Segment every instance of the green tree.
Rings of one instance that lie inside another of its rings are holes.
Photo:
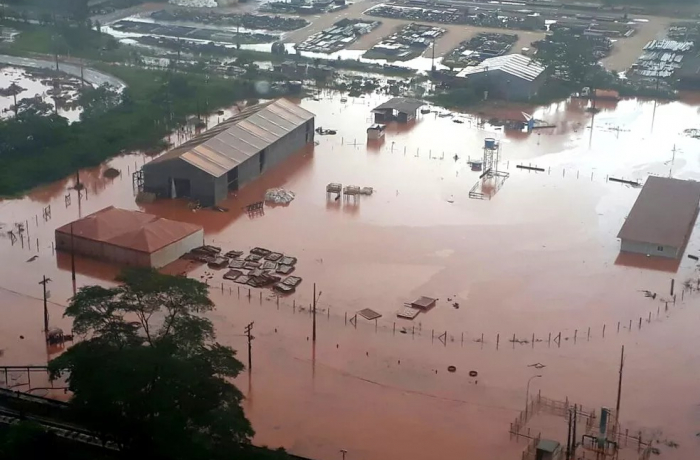
[[[585,85],[589,77],[599,66],[594,51],[592,43],[583,36],[572,34],[568,32],[556,32],[546,40],[538,43],[536,58],[546,67],[549,74],[571,83],[578,88]]]
[[[49,364],[53,375],[67,374],[72,397],[71,404],[78,421],[99,433],[103,440],[115,442],[123,452],[144,458],[191,460],[221,458],[249,444],[253,431],[241,408],[242,394],[230,381],[244,369],[231,348],[216,343],[212,323],[201,315],[213,309],[205,284],[188,278],[163,275],[149,269],[134,269],[123,272],[119,279],[124,284],[111,288],[93,286],[81,288],[64,313],[72,318],[74,331],[85,338]]]
[[[81,120],[99,116],[117,107],[121,102],[121,94],[112,87],[105,83],[97,88],[87,87],[82,90],[78,100],[79,105],[84,109],[81,115]]]

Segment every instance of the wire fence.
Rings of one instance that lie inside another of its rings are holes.
[[[366,333],[370,332],[409,337],[413,340],[429,340],[432,345],[444,347],[454,346],[496,350],[506,349],[539,348],[560,348],[626,334],[639,333],[654,324],[662,321],[676,311],[692,304],[700,291],[700,279],[689,279],[683,283],[680,293],[674,292],[673,296],[664,297],[650,293],[649,303],[654,306],[648,308],[645,314],[624,320],[576,328],[569,326],[556,331],[524,333],[521,331],[512,333],[448,330],[424,327],[422,323],[396,317],[381,316],[371,320],[366,319],[357,311],[349,310],[319,301],[316,307],[316,317],[325,319],[326,324],[331,323]],[[280,295],[268,290],[252,288],[245,285],[236,285],[230,282],[222,282],[210,286],[210,292],[226,297],[234,297],[248,303],[271,306],[283,313],[308,315],[310,317],[313,313],[312,299],[304,298],[298,294]],[[324,321],[316,322],[319,329],[324,328]]]

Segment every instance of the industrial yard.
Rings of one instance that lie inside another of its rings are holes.
[[[477,64],[485,59],[492,57],[500,56],[509,52],[518,40],[518,36],[511,34],[487,33],[480,33],[468,40],[462,42],[446,56],[442,59],[442,64],[451,67],[463,67]]]
[[[381,21],[374,21],[342,19],[329,28],[312,35],[302,42],[296,45],[296,49],[302,51],[307,51],[319,53],[332,53],[348,47],[362,36],[367,34],[381,25]]]
[[[526,5],[412,0],[380,4],[369,0],[348,4],[342,2],[245,4],[203,9],[137,6],[103,25],[127,46],[138,44],[170,52],[143,57],[146,65],[169,67],[176,52],[177,68],[168,78],[198,66],[196,94],[211,85],[214,72],[236,78],[256,89],[229,108],[203,100],[161,143],[165,150],[129,151],[24,194],[0,199],[0,366],[44,365],[71,345],[47,346],[49,326],[74,334],[65,308],[82,286],[112,287],[123,266],[142,266],[200,281],[217,309],[200,313],[213,321],[219,343],[233,347],[247,365],[234,382],[245,398],[242,405],[255,431],[252,443],[310,459],[379,460],[487,459],[492,460],[563,460],[563,451],[575,450],[572,460],[690,460],[700,451],[697,360],[700,347],[700,233],[697,222],[700,188],[698,97],[682,91],[674,101],[621,97],[619,92],[588,87],[548,104],[532,103],[559,68],[532,57],[560,38],[586,40],[605,67],[653,88],[676,80],[700,89],[699,23],[640,17],[584,5],[573,13],[540,2]],[[48,74],[13,66],[0,68],[0,117],[12,117],[13,94],[49,101],[56,91]],[[0,386],[66,399],[44,376],[0,371]],[[78,80],[65,75],[61,88],[68,102],[59,115],[79,120]],[[458,95],[462,89],[478,97],[454,110],[439,94]],[[168,108],[170,91],[188,83],[164,78]],[[229,54],[235,48],[272,53]],[[340,58],[359,67],[341,67]]]
[[[390,61],[398,60],[401,61],[412,59],[419,56],[440,37],[445,33],[445,29],[433,26],[412,23],[402,27],[394,33],[386,37],[367,51],[363,56],[368,59],[384,59]]]
[[[581,100],[524,110],[557,126],[529,134],[497,128],[480,116],[449,113],[436,107],[410,124],[390,124],[382,141],[365,143],[372,109],[387,100],[385,96],[351,98],[328,92],[300,104],[315,115],[318,125],[338,131],[290,157],[218,204],[223,210],[190,209],[185,201],[164,199],[137,205],[130,173],[152,160],[141,154],[125,155],[79,175],[86,188],[79,203],[71,177],[6,203],[0,212],[5,231],[26,220],[31,239],[0,240],[4,260],[2,296],[11,319],[0,326],[4,341],[2,362],[41,362],[45,357],[40,329],[41,302],[36,300],[36,272],[52,277],[51,322],[69,331],[62,306],[72,294],[70,258],[52,251],[53,229],[111,205],[204,227],[204,243],[232,253],[226,268],[216,269],[191,259],[177,262],[166,269],[208,282],[218,308],[213,316],[221,341],[240,349],[245,346],[241,325],[256,321],[255,371],[236,382],[247,397],[246,411],[257,429],[255,443],[286,447],[293,453],[314,458],[332,457],[341,446],[359,458],[434,458],[436,449],[449,459],[456,450],[496,459],[519,458],[526,444],[510,438],[509,427],[524,408],[524,384],[535,372],[542,377],[532,382],[531,393],[595,408],[614,406],[620,344],[627,345],[621,423],[647,442],[651,437],[679,444],[673,448],[658,444],[663,459],[687,459],[697,448],[692,412],[697,376],[685,366],[695,355],[700,338],[694,329],[696,293],[689,292],[666,307],[670,277],[679,285],[696,274],[693,260],[656,264],[646,258],[622,257],[616,236],[640,189],[607,180],[610,176],[642,181],[648,173],[700,179],[691,157],[698,141],[683,134],[698,107],[681,101],[662,105],[636,100],[614,102],[593,118]],[[293,276],[304,277],[294,294],[279,298],[273,291],[223,279],[233,266],[257,248],[298,258]],[[490,200],[470,199],[469,192],[479,176],[469,164],[482,157],[484,138],[495,138],[501,143],[500,169],[510,175]],[[110,284],[117,267],[82,256],[76,260],[77,285]],[[250,214],[245,207],[263,199],[266,190],[283,187],[296,195],[289,205],[264,205],[261,213]],[[331,183],[373,187],[374,195],[346,201],[327,196],[326,187]],[[421,295],[437,299],[435,307],[411,320],[395,318],[398,311]],[[319,301],[318,340],[312,353],[308,307],[314,282],[324,294]],[[687,254],[698,254],[700,242],[697,232],[688,243]],[[367,307],[382,316],[370,321],[355,313]],[[440,429],[427,431],[410,421],[416,416]],[[370,439],[350,428],[358,423],[377,434]],[[123,171],[115,180],[102,177],[107,166]],[[464,436],[464,423],[479,423],[480,431]],[[545,431],[548,424],[534,418],[527,426]],[[520,169],[517,165],[537,166],[541,173]],[[581,372],[581,365],[597,367],[595,373]],[[350,391],[366,403],[342,397]],[[50,205],[52,216],[45,220],[41,211]],[[654,300],[640,290],[660,293]],[[672,384],[675,392],[661,391]]]

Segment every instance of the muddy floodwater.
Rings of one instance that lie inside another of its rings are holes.
[[[295,294],[277,299],[271,291],[243,288],[222,279],[222,272],[178,262],[166,270],[209,281],[217,309],[212,315],[221,341],[245,352],[244,325],[254,320],[253,372],[241,375],[237,383],[247,396],[246,410],[257,432],[255,442],[319,459],[340,458],[340,449],[348,450],[348,459],[518,459],[525,443],[509,439],[509,425],[524,407],[527,380],[534,375],[529,393],[575,402],[590,408],[616,407],[620,346],[626,350],[620,420],[623,429],[679,444],[677,448],[658,443],[662,459],[691,459],[700,451],[700,329],[700,295],[682,289],[683,281],[699,277],[694,260],[663,261],[620,255],[616,236],[640,189],[607,180],[612,177],[643,181],[648,174],[700,180],[700,142],[683,134],[684,129],[697,127],[699,107],[696,103],[628,100],[602,105],[595,116],[586,111],[586,101],[573,100],[525,111],[556,126],[531,133],[504,131],[465,113],[439,117],[437,108],[408,125],[389,125],[384,141],[367,143],[365,130],[371,123],[371,109],[386,99],[382,96],[341,99],[339,94],[329,93],[300,104],[316,114],[316,126],[337,130],[335,136],[316,136],[317,144],[297,153],[220,205],[229,211],[190,210],[184,201],[160,201],[139,207],[134,200],[131,173],[151,159],[139,154],[121,156],[98,168],[80,172],[88,194],[79,200],[72,177],[31,192],[25,198],[0,201],[0,287],[0,364],[44,364],[50,356],[43,344],[40,278],[50,276],[50,325],[70,329],[61,313],[73,292],[69,257],[51,251],[54,229],[110,204],[204,225],[206,242],[232,251],[261,246],[299,258],[295,274],[304,280]],[[481,156],[485,137],[501,142],[501,169],[510,175],[490,200],[470,199],[469,193],[480,176],[467,163]],[[111,283],[117,268],[78,257],[76,286]],[[258,200],[270,187],[284,187],[297,195],[288,206],[266,206],[264,214],[250,217],[241,208]],[[353,202],[325,196],[329,182],[372,187],[376,193]],[[396,312],[419,295],[437,298],[437,306],[412,321],[396,318]],[[320,293],[317,343],[312,345],[310,307],[313,282]],[[27,234],[13,244],[6,232],[20,221],[29,226]],[[696,229],[685,253],[700,255],[700,233]],[[370,322],[354,314],[369,307],[383,316]],[[113,181],[101,176],[109,166],[122,170]],[[492,115],[520,114],[521,109],[499,109]],[[516,165],[535,165],[545,172],[527,172]],[[676,284],[676,302],[669,292],[672,278]],[[645,297],[644,290],[658,294],[655,299]],[[51,218],[42,217],[50,205]]]

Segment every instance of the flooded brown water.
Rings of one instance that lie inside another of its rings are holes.
[[[255,320],[254,371],[236,382],[247,395],[246,410],[257,432],[255,442],[318,458],[340,458],[339,449],[347,449],[349,459],[518,458],[525,443],[508,440],[508,426],[524,406],[525,384],[531,375],[544,375],[533,382],[530,391],[596,408],[615,406],[620,345],[625,345],[627,355],[620,421],[625,427],[679,442],[679,448],[661,447],[664,459],[689,459],[700,449],[698,348],[700,335],[696,327],[699,297],[689,294],[666,309],[671,277],[677,284],[697,274],[692,259],[669,265],[644,258],[620,258],[616,235],[639,190],[605,180],[607,176],[642,179],[650,173],[699,180],[698,141],[682,136],[682,130],[697,124],[699,106],[682,102],[664,103],[630,100],[604,105],[594,119],[577,99],[535,109],[535,116],[557,126],[530,134],[477,127],[476,117],[460,113],[455,119],[425,113],[409,126],[390,125],[384,142],[367,145],[365,132],[372,108],[384,100],[379,95],[340,102],[340,94],[327,94],[318,101],[303,100],[302,105],[317,114],[316,125],[339,130],[337,136],[317,136],[318,144],[293,156],[222,204],[230,212],[190,211],[183,201],[160,201],[140,208],[147,212],[204,225],[206,241],[231,250],[262,246],[300,258],[295,274],[305,279],[297,293],[278,302],[269,291],[241,290],[233,283],[221,284],[221,272],[214,272],[211,293],[219,308],[212,314],[221,341],[244,351],[243,325]],[[42,341],[41,275],[51,277],[51,326],[71,327],[61,313],[73,291],[68,257],[51,254],[54,228],[109,205],[136,209],[130,173],[149,159],[142,155],[125,155],[79,175],[88,190],[79,207],[73,177],[34,191],[22,199],[0,201],[0,220],[8,230],[16,222],[28,222],[30,238],[12,245],[8,237],[0,238],[0,343],[2,364],[43,364],[48,359]],[[487,136],[502,141],[502,169],[511,174],[491,201],[467,197],[479,174],[470,170],[467,160],[480,157]],[[263,215],[251,219],[240,208],[261,198],[267,188],[282,186],[297,193],[289,206],[266,207]],[[111,283],[116,267],[78,258],[76,286]],[[355,202],[327,200],[324,188],[328,182],[375,187],[375,194]],[[423,295],[439,298],[435,308],[410,322],[394,317],[403,304]],[[314,281],[319,291],[318,343],[312,347],[309,308]],[[180,263],[167,269],[201,279],[213,271]],[[365,307],[384,315],[375,323],[359,318],[356,327],[346,320]],[[116,180],[104,179],[101,174],[108,165],[123,171]],[[515,165],[528,163],[545,169],[545,173],[527,173]],[[700,232],[695,232],[686,252],[699,253]],[[43,221],[41,208],[51,204],[52,219]],[[659,293],[657,300],[645,298],[640,289]],[[502,116],[507,108],[500,107],[487,116]],[[539,362],[547,366],[539,371],[527,366]],[[549,337],[562,333],[560,347]],[[72,194],[70,207],[65,204],[65,194]],[[446,344],[436,337],[446,332]]]

